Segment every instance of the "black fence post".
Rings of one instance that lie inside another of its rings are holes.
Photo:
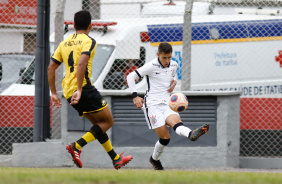
[[[50,0],[37,0],[37,25],[36,50],[35,73],[35,87],[34,116],[34,120],[33,141],[36,142],[44,141],[50,137],[50,100],[48,80],[47,69],[50,59],[49,41],[50,13]]]

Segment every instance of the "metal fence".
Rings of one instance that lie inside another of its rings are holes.
[[[21,0],[17,1],[5,0],[0,2],[0,38],[2,41],[0,48],[0,124],[0,154],[11,154],[12,150],[12,143],[17,142],[32,142],[33,127],[34,87],[32,84],[34,83],[34,60],[36,44],[36,0],[31,0],[25,1]],[[22,85],[25,89],[18,87]]]
[[[191,90],[201,91],[228,90],[242,90],[240,115],[241,131],[241,141],[240,156],[270,157],[281,157],[281,146],[282,118],[280,114],[281,110],[282,78],[282,57],[281,40],[282,36],[281,1],[226,0],[211,1],[211,0],[194,1],[192,13],[192,28],[187,27],[183,23],[185,11],[185,1],[147,0],[109,0],[51,0],[51,11],[50,40],[51,54],[63,38],[75,33],[72,22],[74,13],[82,9],[90,10],[93,20],[90,34],[98,43],[94,60],[92,80],[97,89],[111,89],[120,90],[127,89],[126,76],[132,71],[156,57],[157,47],[160,42],[170,42],[173,46],[173,58],[180,66],[177,72],[179,87],[175,90],[180,90],[180,86],[191,82]],[[12,149],[11,145],[15,142],[32,142],[34,97],[34,57],[36,38],[36,0],[1,0],[0,5],[0,37],[2,41],[0,48],[0,136],[0,154],[11,154]],[[184,36],[191,35],[190,73],[182,68]],[[57,139],[61,138],[60,111],[52,109],[51,138]],[[56,89],[61,90],[61,81],[64,69],[61,65],[57,75]],[[139,90],[143,90],[146,86],[146,80],[137,81]]]

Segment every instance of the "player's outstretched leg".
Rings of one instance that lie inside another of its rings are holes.
[[[164,170],[164,169],[160,161],[161,160],[154,160],[152,157],[152,155],[149,160],[155,170]]]
[[[80,159],[80,156],[81,150],[79,150],[75,147],[75,143],[72,143],[68,145],[67,144],[66,148],[71,155],[73,159],[73,162],[78,166],[76,167],[82,168],[82,163]]]
[[[195,141],[201,136],[204,134],[206,134],[209,129],[209,124],[204,124],[204,125],[196,129],[191,132],[189,138],[191,141]]]
[[[125,153],[123,151],[120,155],[119,153],[119,159],[117,160],[113,160],[113,162],[114,168],[118,170],[119,169],[124,166],[132,160],[133,158],[131,155],[127,156],[121,156]]]

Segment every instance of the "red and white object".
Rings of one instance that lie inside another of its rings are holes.
[[[182,93],[175,93],[171,95],[169,99],[169,106],[173,111],[177,112],[181,112],[187,109],[188,105],[188,100],[186,96]]]

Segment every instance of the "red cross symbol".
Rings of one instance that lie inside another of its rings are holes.
[[[281,69],[282,67],[282,50],[280,50],[278,51],[279,55],[277,56],[275,56],[276,63],[277,62],[281,63],[280,64]]]

